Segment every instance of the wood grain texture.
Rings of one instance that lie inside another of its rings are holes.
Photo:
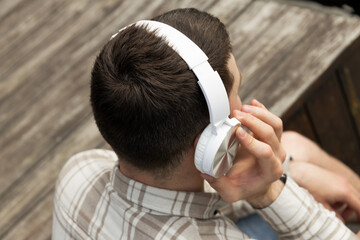
[[[252,98],[256,98],[265,103],[269,109],[280,116],[300,97],[346,48],[350,43],[359,38],[360,30],[359,19],[342,16],[336,16],[323,13],[315,13],[311,10],[294,7],[289,7],[273,2],[264,2],[256,1],[242,14],[236,19],[229,29],[232,34],[234,54],[237,60],[239,67],[243,72],[244,78],[244,84],[239,94],[245,102],[249,102]]]
[[[303,109],[301,109],[292,116],[292,118],[287,121],[284,126],[284,130],[287,131],[295,131],[300,133],[315,142],[319,141],[317,136],[316,135],[316,131],[311,121],[308,116],[307,111]]]
[[[354,127],[357,131],[358,136],[360,137],[360,67],[359,69],[360,63],[360,54],[357,52],[360,51],[360,45],[357,51],[345,62],[342,65],[338,71],[338,76],[340,80],[343,89],[345,93],[345,98],[350,109],[350,111],[354,120]]]
[[[357,132],[353,130],[352,125],[351,114],[345,100],[344,94],[341,90],[341,87],[335,74],[320,88],[316,95],[311,98],[308,103],[307,106],[311,120],[316,129],[320,144],[332,155],[339,159],[344,160],[355,172],[360,173],[360,163],[359,159],[360,153],[360,143],[358,139]]]
[[[221,1],[212,0],[184,1],[144,0],[140,1],[92,0],[54,0],[50,1],[40,0],[27,1],[23,0],[2,0],[0,11],[0,116],[0,239],[48,239],[51,235],[51,220],[52,194],[58,173],[65,162],[71,155],[84,150],[94,148],[108,148],[95,126],[89,105],[89,84],[91,67],[97,53],[110,36],[120,28],[137,20],[147,19],[177,7],[195,7],[209,12],[219,17],[227,26],[233,43],[234,54],[245,77],[245,82],[240,93],[246,102],[256,96],[279,115],[289,108],[298,96],[302,94],[347,46],[359,36],[360,28],[359,19],[324,14],[276,3],[247,0]]]

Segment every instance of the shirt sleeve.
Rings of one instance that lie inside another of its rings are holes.
[[[281,239],[335,239],[358,239],[357,236],[353,233],[336,217],[335,213],[324,208],[322,204],[316,202],[308,191],[300,187],[290,178],[288,178],[285,187],[277,199],[269,206],[265,208],[256,210],[272,227],[279,237]]]

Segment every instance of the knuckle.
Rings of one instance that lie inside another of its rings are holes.
[[[351,190],[349,186],[348,185],[344,185],[346,186],[342,186],[344,187],[340,189],[340,193],[342,197],[343,196],[345,198],[347,198],[350,194],[351,196]]]
[[[334,177],[336,182],[337,182],[336,189],[335,191],[342,197],[346,197],[350,195],[352,191],[350,185],[350,184],[347,179],[343,176],[339,175],[335,175]]]
[[[236,118],[242,123],[240,124],[247,125],[250,121],[250,119],[251,115],[247,113],[243,112],[242,113],[243,115]]]
[[[280,179],[283,173],[283,170],[281,166],[279,166],[281,167],[277,166],[273,168],[271,172],[271,178],[268,180],[271,182],[273,182]]]
[[[266,158],[271,158],[273,156],[273,152],[272,148],[268,145],[265,145],[263,148],[263,156]]]
[[[247,146],[250,147],[253,145],[255,140],[252,136],[248,135],[246,143]]]
[[[281,131],[283,128],[283,121],[279,118],[278,118],[275,123],[275,126],[274,126],[276,130]]]
[[[276,180],[277,179],[278,179],[282,176],[283,172],[283,168],[282,165],[279,164],[275,169]]]
[[[282,163],[285,162],[285,161],[287,154],[283,148],[281,146],[280,153],[280,159]]]
[[[347,186],[348,185],[348,181],[344,176],[336,174],[336,179],[337,177],[336,181],[343,187]]]
[[[244,114],[243,119],[247,122],[251,122],[254,118],[251,114],[247,113],[245,113],[245,116]]]
[[[264,129],[264,138],[267,139],[271,139],[275,134],[275,133],[274,129],[269,126],[265,128]]]

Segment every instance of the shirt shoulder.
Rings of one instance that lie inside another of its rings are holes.
[[[128,178],[121,173],[117,167],[118,163],[116,155],[112,151],[98,150],[91,150],[77,154],[68,160],[59,174],[54,200],[53,223],[53,239],[176,239],[224,239],[247,239],[246,235],[239,230],[231,220],[224,216],[217,216],[205,213],[213,209],[213,205],[222,206],[222,202],[213,194],[176,192],[163,189],[159,189],[145,185]],[[213,204],[203,208],[205,212],[201,214],[197,213],[200,206],[209,204]]]
[[[90,170],[87,168],[90,168],[95,165],[101,168],[107,167],[108,168],[113,166],[117,160],[117,156],[116,155],[113,151],[100,149],[91,149],[93,150],[89,150],[78,153],[72,156],[65,164],[59,174],[59,179],[58,181],[65,177],[70,172],[76,170],[74,171],[80,170],[86,168],[86,170]],[[95,171],[100,170],[100,169],[93,169],[93,171]]]
[[[81,152],[71,157],[65,164],[60,172],[56,185],[56,192],[60,197],[66,193],[74,193],[81,190],[91,186],[94,180],[100,177],[105,177],[109,173],[110,173],[117,162],[117,158],[115,153],[113,151],[96,149]]]
[[[88,238],[88,229],[91,221],[91,217],[97,206],[106,187],[110,185],[110,175],[117,163],[117,155],[112,151],[106,150],[94,149],[79,153],[71,157],[65,164],[60,172],[56,185],[54,200],[53,232],[58,232],[58,235],[73,237],[73,236]]]

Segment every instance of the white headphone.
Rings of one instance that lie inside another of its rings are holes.
[[[207,55],[191,40],[185,35],[176,29],[166,24],[155,21],[143,20],[135,23],[136,26],[144,26],[158,37],[163,37],[167,41],[169,46],[173,48],[182,58],[187,64],[190,70],[192,70],[198,79],[198,83],[206,99],[210,117],[210,124],[205,128],[200,137],[196,147],[195,156],[195,165],[200,172],[216,177],[223,176],[231,167],[239,145],[236,139],[235,134],[236,127],[242,124],[236,118],[229,119],[230,110],[228,96],[222,81],[218,73],[209,64]],[[110,39],[114,38],[117,34],[116,32]],[[119,30],[120,33],[126,27]]]

